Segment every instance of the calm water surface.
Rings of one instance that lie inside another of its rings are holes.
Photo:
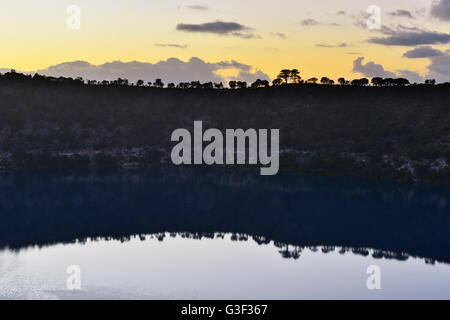
[[[450,188],[331,178],[315,178],[292,175],[261,177],[257,173],[222,170],[206,171],[178,168],[170,169],[59,172],[55,171],[0,173],[0,299],[308,299],[333,299],[360,298],[364,299],[431,298],[450,299]],[[70,264],[81,268],[81,291],[67,290],[67,268]],[[381,272],[381,290],[367,290],[367,267],[377,265]]]

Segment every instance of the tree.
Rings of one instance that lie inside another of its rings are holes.
[[[136,83],[136,84],[138,87],[143,85],[144,83],[144,81],[142,80],[138,80]]]
[[[235,89],[237,86],[237,82],[233,80],[231,81],[229,81],[229,86],[231,89]]]
[[[436,80],[434,79],[427,79],[426,81],[425,79],[425,84],[430,85],[434,85],[436,84]]]
[[[200,86],[204,89],[212,89],[213,87],[213,83],[211,82],[207,82],[205,83],[204,83]]]
[[[292,69],[290,72],[290,76],[293,82],[298,84],[301,79],[299,70],[295,69]]]
[[[325,85],[329,84],[330,80],[328,77],[322,77],[320,81],[321,83]]]
[[[164,86],[164,84],[161,79],[156,79],[154,85],[156,86],[154,87],[163,88]]]
[[[254,83],[251,84],[251,87],[254,88],[268,87],[269,86],[269,82],[266,80],[257,79]]]
[[[366,78],[362,78],[361,80],[360,78],[361,85],[365,86],[369,84],[369,80]]]
[[[380,77],[374,77],[373,79],[372,77],[371,83],[375,86],[380,86],[384,85],[384,80]]]
[[[174,83],[170,83],[166,86],[171,89],[174,88],[175,88],[175,84]]]
[[[346,82],[345,78],[342,77],[338,79],[338,83],[341,85],[345,85],[346,83]]]
[[[272,81],[273,86],[278,86],[282,84],[283,82],[284,81],[280,78],[277,78]]]
[[[278,76],[278,78],[284,79],[286,84],[287,84],[289,79],[291,76],[291,70],[287,69],[282,69],[284,70],[281,70]]]
[[[316,84],[318,80],[318,79],[314,77],[307,80],[308,83]]]
[[[240,89],[244,89],[247,88],[247,82],[243,81],[238,81],[237,83],[237,87]]]
[[[399,78],[395,80],[397,86],[405,86],[410,84],[410,83],[407,79],[403,78]]]
[[[223,89],[223,83],[221,82],[219,83],[214,83],[214,87],[217,89]]]

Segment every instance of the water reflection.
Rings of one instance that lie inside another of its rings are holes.
[[[381,183],[357,180],[314,178],[291,176],[262,177],[252,172],[241,172],[221,170],[205,171],[181,168],[130,171],[64,172],[21,172],[0,174],[0,248],[15,250],[31,246],[46,246],[59,243],[69,243],[101,239],[127,241],[134,237],[145,239],[148,234],[157,241],[164,241],[164,237],[182,237],[191,239],[216,238],[231,234],[231,241],[246,241],[250,238],[260,245],[272,242],[278,249],[281,258],[300,259],[305,248],[312,251],[347,253],[386,259],[406,260],[410,257],[424,258],[427,263],[441,262],[450,263],[450,216],[448,207],[450,192],[448,188]]]

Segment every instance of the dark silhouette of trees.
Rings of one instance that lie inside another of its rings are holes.
[[[287,84],[289,79],[291,76],[291,70],[287,69],[282,69],[284,70],[281,70],[278,76],[278,78],[280,78],[284,80],[285,82],[285,84]]]
[[[206,82],[208,83],[203,83],[201,86],[202,89],[213,89],[213,83],[211,82]]]
[[[396,78],[398,79],[390,78],[386,78],[384,79],[380,77],[374,77],[376,78],[372,78],[371,82],[373,86],[403,86],[408,85],[410,84],[408,80],[404,78]]]
[[[283,80],[281,78],[277,78],[273,80],[272,83],[273,86],[278,86],[282,84],[283,84]]]
[[[365,86],[369,84],[369,80],[367,78],[363,78],[361,79],[356,79],[352,80],[351,85],[354,86]]]
[[[156,79],[154,85],[155,87],[159,88],[163,88],[164,86],[164,84],[161,79]]]
[[[371,81],[372,85],[376,86],[380,86],[384,85],[384,81],[383,78],[379,77],[373,77]]]
[[[328,77],[322,77],[320,81],[322,84],[328,84],[330,80]]]
[[[298,69],[292,69],[290,72],[290,76],[294,84],[295,82],[296,84],[300,82],[301,80],[300,73]]]
[[[105,80],[101,81],[95,80],[85,80],[81,77],[73,78],[45,76],[37,74],[32,75],[26,75],[12,70],[4,74],[0,74],[1,80],[20,81],[25,81],[30,80],[44,82],[55,82],[81,85],[96,86],[133,86],[140,87],[144,86],[144,81],[140,79],[134,84],[129,82],[128,79],[122,78],[111,81]],[[389,86],[398,87],[411,85],[407,79],[403,78],[388,78],[374,77],[369,81],[367,78],[355,79],[350,82],[341,76],[337,81],[340,85],[367,86],[370,82],[374,87]],[[272,81],[272,86],[277,86],[289,84],[318,84],[318,79],[313,77],[305,81],[302,80],[297,69],[283,69],[277,78]],[[225,89],[222,82],[218,83],[208,82],[202,83],[199,81],[192,81],[190,82],[180,82],[177,86],[173,83],[168,83],[167,88],[190,89]],[[232,80],[228,82],[230,89],[244,89],[248,88],[247,82],[238,80]],[[249,86],[252,88],[263,88],[270,87],[269,81],[258,79]],[[150,82],[147,83],[148,87],[160,88],[164,88],[164,82],[160,79],[156,79],[154,83]],[[324,85],[332,85],[336,83],[333,80],[327,77],[322,77],[319,82]],[[436,79],[428,79],[423,82],[427,85],[436,85]],[[441,85],[447,86],[450,85],[448,82]]]
[[[269,82],[266,80],[257,79],[256,81],[251,84],[251,87],[254,88],[258,88],[267,87],[269,86]]]
[[[243,81],[237,81],[237,88],[239,89],[243,89],[247,88],[247,82]]]

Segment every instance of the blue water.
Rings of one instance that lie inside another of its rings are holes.
[[[257,173],[222,169],[200,170],[181,168],[96,171],[28,171],[0,174],[0,298],[9,299],[262,299],[345,299],[450,298],[450,188],[338,178],[320,178],[295,175],[261,176]],[[69,266],[80,267],[80,290],[70,290],[67,284]],[[369,265],[379,268],[380,289],[369,290],[367,284]]]

